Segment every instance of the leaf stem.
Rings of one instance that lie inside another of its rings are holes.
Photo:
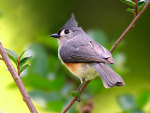
[[[115,49],[120,43],[129,31],[133,26],[135,23],[143,13],[146,9],[150,3],[150,0],[147,1],[147,2],[139,14],[136,16],[135,17],[126,29],[118,39],[112,47],[110,51],[112,53]],[[75,96],[63,110],[61,113],[66,113],[74,103],[75,102],[77,98]],[[87,86],[90,82],[91,81],[87,81],[81,88],[80,92],[82,93]]]
[[[31,100],[29,95],[26,90],[23,84],[16,71],[8,56],[8,55],[1,42],[0,43],[0,53],[2,57],[3,60],[8,68],[9,72],[10,72],[14,80],[14,81],[16,84],[23,98],[23,99],[27,105],[31,113],[38,113],[35,108]]]
[[[19,69],[20,71],[19,64],[19,56],[17,59],[17,68],[18,76],[20,76]]]
[[[135,0],[135,5],[136,3],[135,10],[135,16],[137,16],[138,12],[138,0]]]

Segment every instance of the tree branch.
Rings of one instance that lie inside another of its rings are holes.
[[[66,113],[72,105],[73,105],[77,98],[75,96],[70,102],[61,113]],[[81,86],[80,93],[81,94],[83,92],[86,87],[90,82],[91,81],[87,81],[83,86],[82,88]]]
[[[150,3],[150,0],[148,0],[144,7],[143,8],[137,16],[135,16],[135,17],[129,25],[118,39],[111,49],[110,52],[112,53],[119,44],[123,39],[126,35],[131,29],[137,21],[139,18],[143,13],[146,9]]]
[[[112,53],[115,49],[120,43],[129,31],[134,25],[135,23],[143,13],[150,3],[150,0],[148,0],[144,7],[143,8],[137,16],[135,16],[135,17],[126,29],[118,39],[112,47],[110,51]],[[75,102],[77,98],[75,96],[70,102],[63,110],[61,113],[66,113],[74,103]],[[87,81],[83,86],[80,91],[82,93],[87,86],[90,82],[91,81]]]
[[[23,97],[23,99],[27,105],[31,113],[38,113],[35,108],[31,100],[29,95],[26,90],[23,84],[16,71],[9,58],[7,53],[4,48],[1,42],[0,43],[0,53],[2,57],[3,60],[8,68],[8,69],[12,76],[17,86]]]

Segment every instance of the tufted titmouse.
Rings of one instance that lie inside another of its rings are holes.
[[[122,78],[106,64],[108,63],[112,64],[115,62],[114,61],[111,54],[108,50],[98,43],[96,42],[85,33],[81,27],[78,27],[77,23],[73,15],[72,15],[65,25],[61,28],[59,32],[55,34],[52,34],[51,37],[57,38],[59,46],[58,51],[58,56],[61,61],[69,70],[70,71],[81,80],[81,83],[85,82],[83,81],[91,80],[98,76],[100,76],[102,80],[105,87],[107,88],[115,86],[121,86],[125,85],[125,84]]]

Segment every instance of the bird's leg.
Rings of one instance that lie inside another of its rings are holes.
[[[85,81],[85,78],[81,78],[81,83],[78,89],[77,88],[77,92],[80,91],[80,90],[83,85]]]
[[[84,84],[85,80],[85,78],[82,78],[81,81],[81,83],[78,89],[77,88],[77,92],[80,92],[81,89]],[[77,96],[77,100],[79,103],[81,99],[80,98],[80,93],[78,97]]]

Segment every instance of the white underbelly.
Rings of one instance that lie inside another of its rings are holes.
[[[82,64],[78,64],[81,66],[76,66],[76,71],[73,71],[71,68],[67,67],[69,71],[70,71],[81,80],[83,77],[85,80],[85,81],[94,79],[97,75],[98,77],[98,74],[96,70],[94,69],[92,65],[85,63],[80,63]]]
[[[76,76],[81,80],[83,77],[85,80],[85,81],[94,79],[94,78],[98,76],[98,74],[96,70],[95,70],[91,64],[85,63],[77,63],[76,62],[76,66],[72,67],[74,68],[68,68],[70,67],[66,65],[62,60],[59,54],[58,55],[58,56],[60,60],[62,63],[63,64],[64,64],[71,73]],[[79,64],[78,66],[77,64]]]

